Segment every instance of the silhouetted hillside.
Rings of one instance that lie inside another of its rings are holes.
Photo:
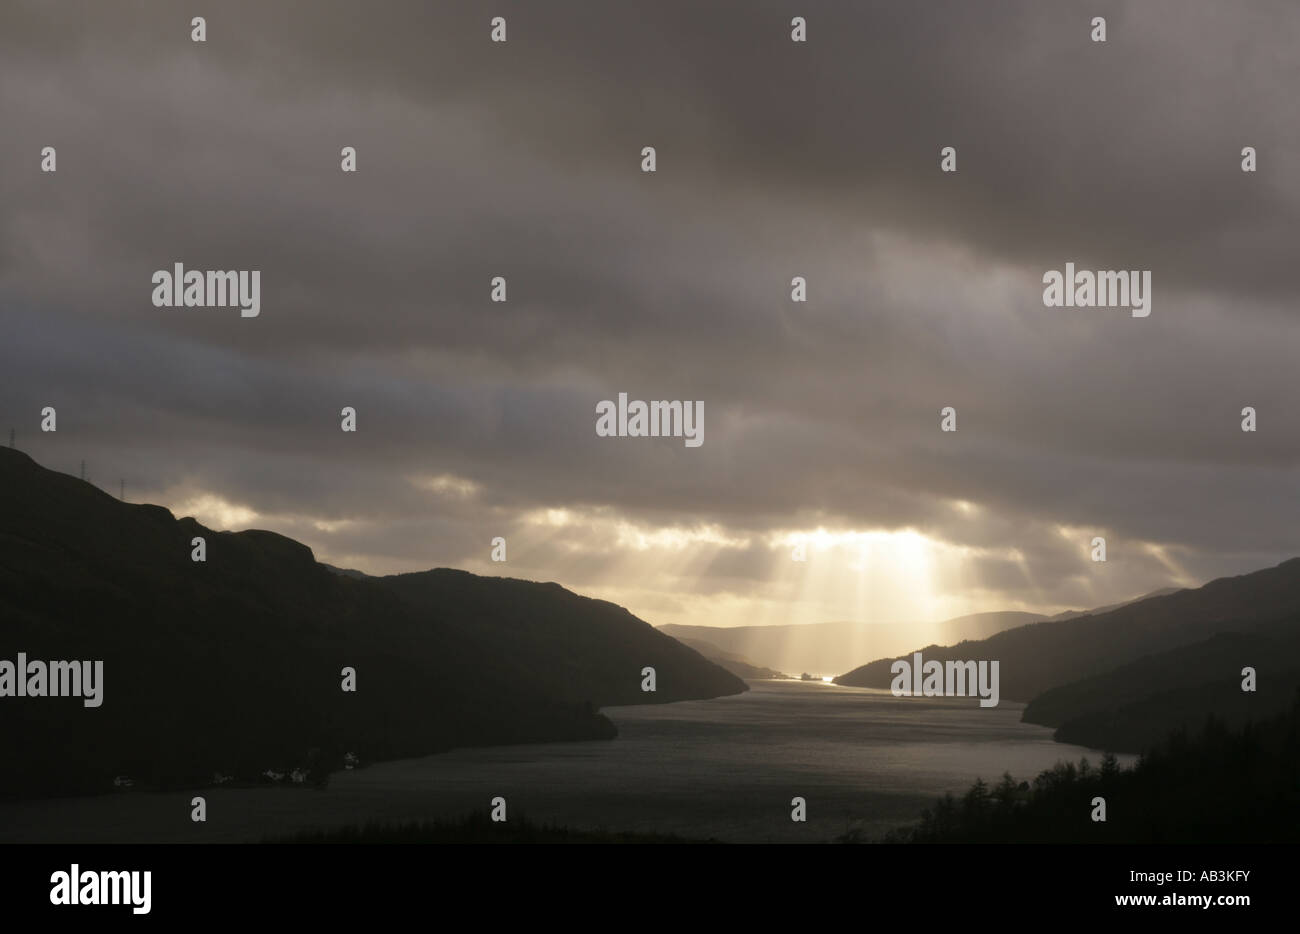
[[[964,642],[952,647],[928,646],[920,650],[926,660],[1000,660],[1001,697],[1010,700],[1027,701],[1052,688],[1101,674],[1140,657],[1208,639],[1219,632],[1247,632],[1269,621],[1300,619],[1300,559],[1292,559],[1275,567],[1238,577],[1219,579],[1199,588],[1152,597],[1107,612],[1056,622],[1039,622],[1009,630],[980,641]],[[892,680],[889,668],[894,658],[882,658],[839,677],[836,683],[888,689]],[[1225,660],[1225,677],[1233,673]]]
[[[0,698],[0,730],[7,752],[0,767],[0,793],[50,794],[108,789],[115,775],[129,775],[142,787],[193,784],[220,772],[248,779],[267,769],[311,768],[318,777],[351,751],[367,761],[421,755],[457,746],[614,737],[616,730],[596,709],[603,705],[709,697],[744,691],[744,683],[618,607],[572,594],[557,585],[481,578],[454,570],[380,579],[339,574],[316,562],[307,546],[267,531],[215,532],[158,506],[124,504],[83,481],[42,468],[20,452],[0,448],[0,660],[104,660],[104,701],[100,708],[84,708],[79,698]],[[658,693],[641,693],[641,669],[657,669]],[[341,691],[342,667],[356,668],[357,692]],[[206,538],[207,562],[191,561],[191,539]]]
[[[405,600],[416,612],[435,618],[455,632],[497,651],[494,668],[512,678],[542,689],[547,695],[575,702],[590,699],[599,706],[661,702],[712,697],[746,691],[744,683],[688,647],[612,603],[580,596],[556,584],[481,577],[459,570],[441,569],[379,578],[386,592]],[[641,670],[648,665],[656,670],[656,693],[643,693]]]
[[[790,675],[762,666],[756,665],[705,640],[686,638],[678,638],[681,642],[738,677],[748,680],[780,679],[791,679]]]
[[[1031,701],[1022,715],[1025,721],[1057,727],[1056,737],[1059,741],[1128,752],[1139,752],[1177,728],[1193,729],[1212,715],[1233,728],[1286,710],[1300,683],[1300,625],[1290,620],[1245,633],[1220,633],[1203,642],[1144,657],[1103,674],[1048,690]],[[1242,691],[1242,670],[1248,666],[1256,671],[1255,691]]]

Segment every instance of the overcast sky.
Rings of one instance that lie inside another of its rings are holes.
[[[441,566],[548,581],[617,601],[654,624],[923,620],[985,610],[1079,608],[1255,569],[1296,555],[1300,393],[1300,6],[1292,1],[1014,2],[364,2],[80,3],[6,0],[0,12],[0,416],[39,463],[92,480],[221,528],[267,527],[307,542],[322,560],[379,574]],[[151,274],[178,261],[193,269],[261,269],[261,312],[153,307]],[[1152,310],[1044,308],[1042,275],[1065,266],[1152,271]],[[704,401],[704,441],[596,437],[596,403],[618,396]],[[58,432],[40,434],[40,408],[57,407]],[[790,302],[791,277],[807,277],[808,303]],[[509,302],[490,302],[490,279],[507,277]],[[488,41],[494,15],[507,17],[507,43]],[[207,16],[207,42],[191,42],[191,16]],[[789,40],[793,15],[807,17],[808,42]],[[358,172],[340,171],[341,147],[356,146]],[[1241,147],[1258,149],[1258,172],[1241,172]],[[1107,563],[1089,560],[1092,536],[1107,538]],[[958,172],[940,172],[942,147],[957,148]],[[641,172],[641,147],[657,148],[658,172]],[[1092,16],[1107,17],[1107,42],[1090,41]],[[42,147],[57,148],[57,173],[40,172]],[[958,432],[940,432],[942,407],[956,407]],[[489,561],[492,537],[507,538],[507,562]],[[339,430],[345,405],[359,412],[355,435]],[[1258,432],[1239,429],[1246,405],[1258,409]],[[808,561],[792,561],[791,544],[807,538]]]

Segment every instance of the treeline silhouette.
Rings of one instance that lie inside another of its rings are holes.
[[[887,833],[883,842],[922,843],[946,842],[1087,843],[1239,843],[1296,842],[1300,835],[1300,691],[1288,712],[1234,729],[1210,716],[1197,733],[1179,729],[1143,755],[1133,769],[1120,769],[1113,754],[1106,754],[1097,768],[1084,759],[1078,764],[1062,762],[1038,775],[1032,783],[1015,781],[1008,773],[993,787],[978,779],[961,798],[946,795],[923,813],[919,825]],[[1096,796],[1105,799],[1106,821],[1092,820]],[[867,842],[859,831],[849,831],[840,842]]]
[[[486,811],[476,811],[458,820],[393,823],[374,822],[359,826],[353,825],[327,831],[306,831],[287,836],[267,838],[262,843],[277,844],[428,844],[451,843],[549,843],[596,844],[621,843],[677,844],[688,843],[716,843],[720,841],[686,838],[669,834],[579,830],[547,824],[536,824],[521,816],[511,816],[508,821],[494,822]]]

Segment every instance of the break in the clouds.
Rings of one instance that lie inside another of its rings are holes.
[[[170,4],[6,3],[0,13],[0,371],[0,413],[39,462],[73,473],[84,458],[92,480],[225,528],[268,527],[308,542],[322,559],[376,573],[443,565],[550,580],[623,603],[655,623],[927,619],[981,610],[1091,606],[1260,566],[1293,555],[1300,406],[1296,405],[1300,120],[1295,106],[1300,10],[1291,2],[1094,2],[1080,3],[223,3],[207,12],[207,42],[190,42],[189,13]],[[1043,307],[1042,274],[1071,264],[1152,272],[1152,313]],[[708,442],[596,437],[594,405],[617,396],[707,401]],[[261,270],[261,314],[152,305],[150,275],[177,263],[203,270]],[[58,406],[58,433],[38,433],[43,405]],[[508,18],[509,42],[489,42],[491,16]],[[790,16],[807,18],[809,42],[790,42]],[[1093,535],[1107,537],[1108,563],[1088,560]],[[1090,42],[1090,19],[1108,17],[1108,42]],[[38,171],[43,146],[58,149],[58,172]],[[1242,146],[1257,149],[1259,172],[1240,172]],[[358,432],[339,431],[341,407],[356,407]],[[357,148],[357,173],[340,172],[341,147]],[[806,277],[808,302],[790,302],[791,277]],[[958,150],[957,173],[938,170],[943,146]],[[508,279],[508,302],[489,300],[492,277]],[[656,147],[658,171],[640,172],[641,147]],[[942,407],[957,409],[958,432],[939,431]],[[1239,431],[1245,405],[1258,410],[1258,432]],[[508,561],[490,561],[493,537],[507,538]]]

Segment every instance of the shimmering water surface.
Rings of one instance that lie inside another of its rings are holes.
[[[0,842],[235,842],[356,823],[457,817],[471,810],[486,810],[495,795],[507,798],[509,815],[574,827],[663,832],[740,842],[828,840],[857,825],[874,834],[911,821],[941,793],[961,794],[977,776],[993,784],[1005,770],[1021,781],[1063,759],[1099,761],[1098,752],[1052,742],[1050,729],[1020,723],[1022,705],[1008,702],[982,710],[973,699],[895,698],[888,693],[816,683],[757,681],[746,694],[712,700],[605,709],[621,732],[616,740],[470,749],[336,773],[325,792],[295,787],[209,789],[173,794],[134,793],[0,805]],[[208,822],[196,825],[189,819],[193,794],[207,797]],[[791,799],[797,795],[807,800],[807,823],[790,821]]]

